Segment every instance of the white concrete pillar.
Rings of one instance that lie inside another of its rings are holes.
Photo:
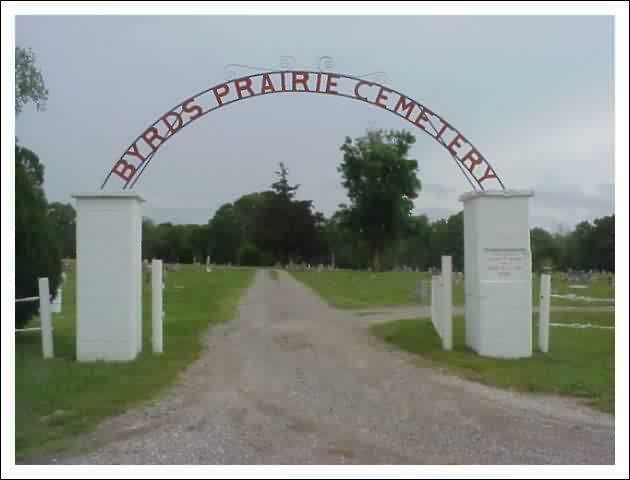
[[[41,333],[43,357],[46,358],[53,358],[54,354],[53,345],[53,340],[50,303],[49,281],[46,277],[38,279],[39,299],[39,310],[41,326]]]
[[[441,300],[442,304],[442,345],[445,350],[452,350],[452,256],[442,256],[441,261],[442,273],[441,271],[442,289],[442,296]]]
[[[464,203],[465,267],[465,298],[466,344],[479,354],[492,357],[507,358],[529,357],[532,353],[532,332],[531,259],[528,203],[533,191],[509,191],[468,192],[459,198]]]
[[[539,316],[539,334],[538,338],[539,350],[545,354],[549,351],[549,335],[550,309],[551,287],[551,275],[542,273],[540,283],[540,293]]]
[[[141,255],[142,227],[141,197],[134,193],[112,193],[78,194],[73,196],[77,202],[77,225],[76,229],[77,247],[77,360],[82,361],[106,360],[115,361],[127,361],[135,359],[142,348],[142,259]]]
[[[162,269],[162,260],[153,259],[152,264],[152,345],[154,353],[163,353],[163,292]]]

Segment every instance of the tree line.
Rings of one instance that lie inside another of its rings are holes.
[[[145,258],[161,258],[169,262],[190,263],[194,260],[204,263],[208,255],[212,263],[254,266],[288,265],[287,256],[277,255],[263,248],[255,229],[257,205],[248,211],[242,208],[256,197],[260,197],[263,193],[253,193],[242,197],[233,203],[224,204],[206,225],[174,225],[170,223],[155,224],[147,218],[143,223],[143,254]],[[554,270],[596,270],[614,272],[614,215],[582,222],[567,234],[553,233],[539,227],[530,230],[533,271],[541,271],[547,266]],[[463,211],[443,219],[432,221],[425,215],[412,215],[409,220],[410,225],[399,239],[386,245],[380,258],[381,268],[387,270],[407,267],[424,271],[433,268],[439,268],[441,255],[452,255],[454,269],[462,272],[464,267]],[[343,223],[342,219],[346,212],[341,208],[328,219],[317,211],[312,235],[305,239],[304,249],[288,259],[298,264],[333,265],[338,268],[359,269],[374,268],[369,248],[355,231]]]

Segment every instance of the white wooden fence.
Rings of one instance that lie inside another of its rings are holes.
[[[154,259],[152,261],[152,348],[154,353],[163,353],[163,321],[164,317],[163,306],[163,291],[164,287],[163,278],[163,267],[162,260]]]
[[[550,317],[551,278],[551,274],[542,274],[540,281],[540,293],[539,316],[539,329],[538,342],[539,350],[544,353],[549,353],[549,339]]]
[[[441,339],[444,350],[452,350],[452,258],[449,256],[442,256],[442,270],[440,275],[436,275],[432,277],[431,290],[431,319],[434,327]]]
[[[41,327],[36,327],[20,329],[15,329],[16,333],[31,331],[41,331],[43,358],[53,358],[54,354],[53,347],[53,337],[51,315],[51,306],[49,290],[49,282],[48,278],[44,277],[38,279],[38,284],[39,296],[27,297],[15,300],[16,303],[24,302],[39,301],[39,307]]]

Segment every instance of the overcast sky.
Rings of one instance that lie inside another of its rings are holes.
[[[467,136],[492,164],[508,188],[535,190],[531,206],[531,224],[553,229],[572,227],[578,221],[613,213],[613,17],[452,17],[227,17],[19,16],[16,20],[16,45],[33,48],[50,94],[46,111],[38,112],[29,105],[17,119],[16,132],[20,143],[36,152],[45,165],[45,190],[50,201],[72,202],[71,193],[97,190],[111,167],[135,137],[175,104],[226,79],[225,66],[231,62],[278,69],[282,56],[294,56],[297,68],[316,66],[321,55],[334,58],[333,72],[357,75],[384,70],[387,85],[427,105]],[[146,198],[146,214],[157,221],[203,223],[221,205],[247,193],[269,188],[279,161],[288,165],[291,182],[300,184],[299,197],[314,200],[315,207],[329,216],[346,199],[337,170],[343,138],[361,136],[367,128],[410,129],[418,139],[410,155],[419,161],[423,189],[415,203],[417,212],[436,218],[460,211],[459,195],[471,188],[446,151],[426,134],[387,111],[338,97],[319,95],[271,95],[239,103],[207,115],[163,145],[134,189]]]

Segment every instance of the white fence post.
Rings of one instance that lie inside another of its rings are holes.
[[[152,262],[152,345],[154,353],[163,353],[163,297],[162,266],[162,260],[153,259]]]
[[[54,354],[53,349],[52,324],[51,319],[49,284],[48,278],[38,278],[39,292],[39,306],[41,326],[41,332],[43,356],[45,358],[53,358]]]
[[[441,298],[440,281],[440,276],[432,276],[431,281],[431,319],[434,327],[440,338],[442,337],[441,330],[440,305],[439,299]]]
[[[549,351],[549,330],[550,308],[551,280],[551,274],[542,274],[540,280],[540,295],[539,318],[539,348],[541,352],[546,353]]]
[[[441,256],[442,270],[442,300],[442,338],[443,348],[446,350],[452,350],[452,256]]]

